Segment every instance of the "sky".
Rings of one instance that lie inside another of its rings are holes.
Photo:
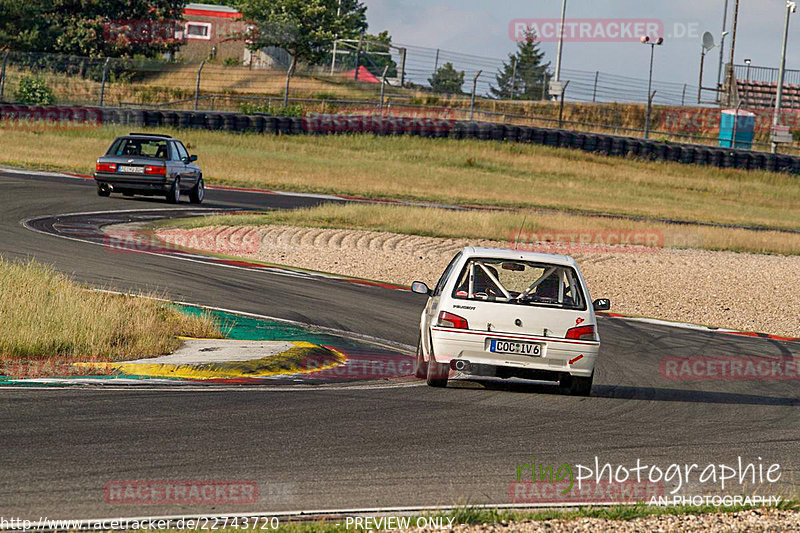
[[[562,0],[362,0],[366,4],[370,32],[388,30],[395,42],[503,59],[516,47],[509,30],[510,22],[517,19],[559,19]],[[654,79],[698,85],[702,33],[712,32],[719,43],[725,0],[567,0],[567,19],[629,19],[657,21],[663,24],[665,43],[655,51]],[[785,0],[741,0],[735,62],[740,65],[746,57],[752,59],[753,65],[775,67],[779,64],[785,13]],[[563,68],[607,73],[647,79],[650,49],[637,42],[569,42],[564,45]],[[787,68],[800,69],[800,11],[793,16],[790,29]],[[718,47],[707,55],[704,84],[716,81],[719,52]],[[556,43],[548,42],[540,45],[548,60],[555,63]],[[728,28],[731,29],[734,0],[730,0]],[[726,41],[726,61],[731,40],[730,34]],[[606,22],[601,22],[602,28],[609,28]]]

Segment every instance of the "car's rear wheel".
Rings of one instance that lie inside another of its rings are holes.
[[[195,185],[191,190],[189,194],[190,200],[191,203],[198,204],[202,203],[204,196],[204,184],[203,179],[204,178],[200,177]]]
[[[103,197],[109,197],[111,193],[110,189],[106,187],[97,186],[97,192],[98,196]]]
[[[166,198],[169,203],[176,204],[180,202],[180,181],[176,178],[174,181],[172,186],[166,195]]]
[[[426,381],[428,386],[435,387],[446,387],[448,380],[450,368],[448,364],[438,363],[431,357],[427,364],[427,377]]]
[[[424,359],[422,348],[422,342],[420,337],[417,349],[416,357],[415,376],[418,378],[423,379],[427,377],[427,364]]]
[[[559,381],[559,390],[562,394],[566,394],[576,396],[590,396],[593,382],[593,375],[586,377],[573,376],[569,374],[563,374]]]

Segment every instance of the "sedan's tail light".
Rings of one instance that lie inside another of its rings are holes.
[[[595,333],[595,329],[594,325],[588,325],[586,326],[581,326],[572,328],[567,331],[565,338],[569,339],[586,340],[596,340]]]
[[[445,311],[441,311],[438,317],[437,325],[442,327],[446,327],[458,329],[469,329],[468,323],[466,319],[457,315]]]
[[[145,166],[145,175],[155,175],[166,176],[166,170],[165,166]]]
[[[116,172],[118,166],[114,163],[108,163],[96,162],[96,172]]]

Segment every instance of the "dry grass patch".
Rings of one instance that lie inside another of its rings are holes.
[[[15,360],[44,360],[57,358],[63,361],[78,361],[94,359],[104,359],[113,361],[169,354],[180,346],[180,335],[203,337],[222,337],[218,328],[209,315],[191,316],[183,314],[163,303],[151,299],[117,295],[89,291],[49,267],[33,262],[22,263],[10,262],[0,258],[0,343],[0,363]]]
[[[397,198],[492,206],[535,207],[578,212],[585,214],[598,212],[659,218],[800,229],[797,209],[800,204],[800,180],[794,175],[745,171],[623,159],[533,145],[477,141],[435,140],[412,137],[340,136],[264,136],[193,130],[179,131],[161,130],[187,141],[198,155],[208,183],[324,193],[341,193],[380,198]],[[27,131],[0,129],[0,139],[5,149],[0,156],[0,163],[39,168],[59,168],[91,173],[96,157],[104,153],[114,136],[128,131],[120,127],[106,127],[89,131]]]
[[[109,80],[106,84],[104,98],[106,105],[122,105],[133,102],[141,104],[170,102],[193,97],[199,64],[166,64],[153,66],[143,66],[134,80],[120,81]],[[285,90],[285,71],[256,69],[252,70],[247,67],[208,63],[203,68],[201,79],[201,94],[217,94],[259,96],[281,98]],[[33,75],[42,78],[53,91],[57,102],[62,104],[67,103],[82,104],[98,102],[102,83],[91,78],[44,71],[32,72],[28,69],[12,66],[7,69],[6,91],[12,95],[22,76]],[[293,79],[290,88],[292,98],[312,98],[320,95],[343,99],[374,98],[378,90],[374,84],[359,84],[342,76],[317,76],[299,75]]]

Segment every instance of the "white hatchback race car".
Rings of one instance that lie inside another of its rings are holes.
[[[445,387],[451,371],[478,376],[557,381],[562,392],[586,396],[590,394],[596,360],[600,345],[595,312],[609,310],[610,300],[603,299],[592,302],[585,281],[575,260],[567,256],[498,249],[465,248],[454,257],[433,289],[422,282],[413,282],[413,292],[428,295],[429,299],[421,317],[416,370],[417,377],[426,378],[429,386]]]

